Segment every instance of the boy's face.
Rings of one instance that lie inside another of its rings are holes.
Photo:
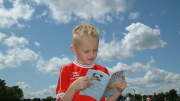
[[[75,46],[72,46],[70,47],[73,52],[74,53],[75,53],[77,57],[76,56],[76,61],[81,64],[84,65],[88,65],[92,64],[95,59],[96,59],[98,50],[99,38],[93,38],[89,36],[85,36],[83,37],[78,40],[77,41]]]

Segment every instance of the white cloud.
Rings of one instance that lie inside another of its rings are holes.
[[[12,0],[10,2],[13,4],[13,8],[12,8],[8,10],[2,5],[2,7],[0,9],[0,28],[4,28],[9,27],[15,24],[16,24],[21,28],[25,26],[23,25],[18,23],[18,21],[19,19],[30,20],[32,15],[34,11],[34,9],[27,4],[25,4],[21,1],[23,0]]]
[[[23,24],[19,24],[18,22],[17,26],[20,30],[21,29],[26,26]]]
[[[0,32],[0,43],[1,41],[4,37],[6,37],[6,34],[4,34]]]
[[[124,21],[124,17],[116,17],[121,21],[119,22],[118,23],[118,24],[122,24],[122,21]]]
[[[43,11],[42,15],[44,16],[47,15],[47,11]]]
[[[23,37],[21,37],[11,36],[11,37],[4,40],[4,42],[7,46],[18,47],[24,47],[24,46],[29,44],[28,40]]]
[[[4,55],[4,57],[0,51],[0,70],[6,67],[12,67],[10,68],[14,67],[18,67],[22,65],[20,64],[25,61],[36,61],[38,57],[38,55],[34,52],[31,50],[27,48],[22,48],[24,49],[18,48],[15,48],[11,49],[7,51],[7,55]]]
[[[106,33],[104,29],[102,32],[103,32],[102,35],[103,38],[101,38],[105,40],[106,36]]]
[[[119,62],[118,62],[116,66],[113,66],[113,68],[108,68],[108,70],[110,74],[116,71],[121,70],[125,70],[125,75],[130,75],[136,73],[134,72],[147,71],[151,69],[152,69],[151,64],[154,63],[155,63],[155,61],[153,57],[151,57],[151,60],[146,64],[148,65],[142,65],[142,63],[137,63],[139,62],[132,63],[132,65],[130,66],[126,64]]]
[[[54,57],[49,60],[51,61],[44,61],[41,57],[38,61],[36,67],[37,70],[43,73],[60,74],[59,73],[60,68],[73,61],[69,60],[71,59],[65,57],[61,59],[56,57]]]
[[[124,21],[124,17],[118,17],[118,20],[119,18],[121,22]]]
[[[140,94],[147,94],[145,95],[152,94],[148,92],[156,92],[158,93],[171,90],[172,89],[176,88],[177,91],[180,91],[180,88],[178,86],[180,83],[180,77],[179,79],[180,74],[179,74],[168,72],[167,71],[155,68],[151,68],[153,69],[148,70],[144,77],[141,77],[133,79],[126,78],[127,84],[127,88],[130,88],[124,91],[127,92],[133,89],[137,89],[135,90],[142,93]]]
[[[110,73],[110,74],[118,70],[125,70],[125,72],[124,72],[126,77],[127,85],[126,89],[122,92],[125,93],[131,92],[135,89],[136,89],[136,93],[141,92],[141,94],[151,94],[148,92],[161,92],[168,91],[174,88],[176,88],[176,90],[180,91],[180,88],[178,86],[180,83],[180,74],[179,74],[168,72],[164,70],[155,68],[151,66],[155,61],[155,60],[152,56],[151,59],[147,64],[148,65],[144,65],[141,63],[137,63],[139,62],[132,63],[132,65],[128,65],[120,62],[115,66],[112,67],[114,68],[107,68]],[[128,75],[131,75],[138,72],[142,72],[145,73],[144,77],[137,77],[134,79],[127,78]],[[160,90],[155,90],[158,89]]]
[[[47,11],[42,11],[44,12],[40,15],[38,15],[35,17],[39,18],[43,16],[47,15]]]
[[[5,52],[8,54],[3,55],[0,51],[0,70],[6,67],[17,67],[21,66],[21,63],[25,61],[36,61],[38,58],[38,54],[37,54],[33,51],[28,48],[27,48],[24,46],[28,44],[28,39],[27,41],[24,37],[20,37],[12,36],[11,37],[4,39],[3,43],[4,43],[8,46],[12,46],[12,48],[8,48],[10,49]]]
[[[0,0],[0,3],[3,3],[3,0]]]
[[[23,82],[18,82],[17,84],[19,87],[20,88],[23,90],[27,88],[30,88],[30,85],[29,85],[22,81]]]
[[[134,56],[133,51],[134,50],[138,50],[153,49],[160,48],[164,47],[167,43],[162,40],[158,37],[161,33],[160,32],[160,28],[159,30],[157,25],[155,30],[143,24],[139,23],[134,23],[127,27],[126,26],[126,30],[130,32],[128,33],[124,33],[124,38],[120,40],[122,41],[116,40],[119,39],[115,37],[115,34],[113,34],[113,39],[110,43],[106,43],[104,37],[99,42],[99,47],[98,58],[100,58],[103,60],[107,61],[120,60],[124,58],[132,57]],[[105,32],[104,30],[103,33]]]
[[[39,49],[40,45],[39,43],[35,41],[35,44]]]
[[[57,85],[52,85],[54,86],[50,86],[48,89],[44,89],[41,91],[34,92],[28,91],[24,91],[24,98],[33,98],[31,99],[36,98],[42,98],[40,99],[45,98],[47,98],[47,96],[51,96],[55,98],[56,96],[55,90],[56,90]]]
[[[45,22],[52,23],[54,22],[46,19]]]
[[[112,24],[113,20],[108,14],[107,17],[107,21],[111,22]]]
[[[51,14],[50,14],[52,18],[60,23],[67,23],[74,19],[70,16],[74,15],[77,17],[81,18],[79,19],[87,20],[91,19],[91,18],[98,22],[105,23],[105,20],[108,20],[111,22],[113,20],[107,19],[107,18],[106,14],[115,12],[117,14],[124,12],[128,9],[128,2],[127,4],[126,0],[110,0],[112,1],[106,0],[88,0],[90,1],[82,0],[77,1],[79,2],[72,0],[58,0],[54,1],[50,0],[34,0],[37,4],[42,5],[44,4],[48,6],[51,12]]]
[[[121,46],[121,45],[120,41],[117,42],[114,38],[110,43],[106,43],[104,39],[101,39],[99,42],[99,47],[98,51],[99,50],[98,54],[98,58],[101,58],[103,60],[110,61],[117,60],[121,60],[123,56],[124,57],[126,57],[124,56],[128,54],[126,52]]]
[[[134,12],[130,12],[129,17],[129,19],[136,19],[140,16],[140,12],[136,12],[138,11]]]
[[[152,49],[160,48],[164,47],[167,43],[160,39],[158,36],[161,34],[160,29],[159,30],[156,26],[156,29],[154,29],[150,28],[150,27],[138,22],[139,23],[134,23],[127,27],[126,28],[127,31],[129,31],[129,33],[125,33],[125,36],[123,40],[122,41],[122,47],[125,48],[129,50],[133,50],[133,49],[137,50]]]

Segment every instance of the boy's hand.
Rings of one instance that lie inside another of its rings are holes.
[[[114,87],[117,87],[117,91],[120,93],[122,93],[122,92],[126,87],[126,83],[125,78],[122,74],[121,78],[122,76],[122,79],[114,84]]]
[[[71,84],[71,88],[76,91],[81,90],[83,90],[87,88],[87,87],[91,87],[89,86],[94,84],[93,83],[86,80],[93,80],[93,77],[83,77],[81,78],[80,78],[76,80]]]

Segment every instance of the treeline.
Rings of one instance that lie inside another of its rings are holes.
[[[54,101],[57,99],[50,96],[46,97],[48,98],[42,99],[38,98],[30,99],[25,99],[24,96],[22,89],[17,86],[14,86],[10,87],[6,86],[5,80],[1,80],[0,78],[0,101]]]
[[[170,90],[166,92],[163,92],[156,94],[159,98],[159,101],[164,101],[165,96],[169,101],[180,101],[180,98],[179,98],[176,90],[174,89]],[[142,98],[146,101],[146,100],[148,96],[148,95],[135,94],[135,101],[143,101],[141,100]],[[152,98],[154,94],[150,95],[149,94],[150,98]],[[126,99],[127,95],[124,97],[122,98]],[[132,93],[132,95],[134,99],[134,95]]]
[[[47,98],[39,99],[41,98],[28,99],[22,99],[19,101],[56,101],[56,98],[51,97],[53,96],[48,96]]]

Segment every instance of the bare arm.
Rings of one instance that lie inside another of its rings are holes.
[[[91,87],[89,86],[94,84],[86,80],[93,80],[93,77],[83,77],[81,78],[80,78],[73,82],[69,87],[65,94],[61,96],[63,97],[60,98],[60,101],[72,101],[74,96],[77,90],[78,91],[83,90],[87,88],[87,87]]]

